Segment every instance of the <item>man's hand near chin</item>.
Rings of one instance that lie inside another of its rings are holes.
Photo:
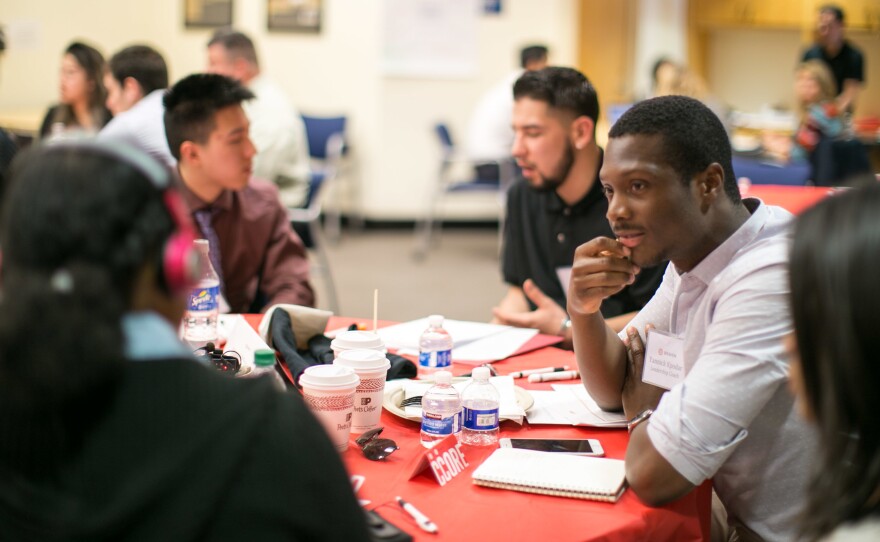
[[[536,305],[536,310],[513,310],[503,305],[493,309],[494,322],[499,324],[517,327],[538,329],[543,334],[563,337],[563,346],[571,349],[571,335],[569,327],[564,325],[568,317],[564,309],[544,293],[532,280],[528,279],[524,282],[521,293]],[[525,303],[526,309],[529,304]]]

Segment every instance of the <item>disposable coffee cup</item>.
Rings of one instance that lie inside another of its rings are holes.
[[[361,380],[352,368],[340,365],[315,365],[307,368],[302,374],[299,381],[303,391],[303,397],[310,410],[321,422],[337,450],[342,451],[347,450],[352,423],[354,400],[356,390]]]
[[[386,378],[390,363],[384,354],[374,350],[357,349],[341,351],[334,361],[334,365],[342,366],[350,368],[359,376],[360,382],[355,392],[351,432],[359,434],[379,426]]]
[[[336,337],[331,343],[331,348],[334,353],[334,357],[338,357],[341,352],[349,350],[359,350],[361,349],[374,350],[383,354],[387,351],[383,341],[375,332],[358,330],[349,330],[338,333]]]

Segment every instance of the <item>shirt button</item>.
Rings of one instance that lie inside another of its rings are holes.
[[[557,235],[557,239],[559,243],[563,243],[565,240],[565,234],[563,233],[558,233]]]
[[[565,216],[570,216],[571,214],[571,209],[566,207],[565,209],[564,207],[563,214]]]

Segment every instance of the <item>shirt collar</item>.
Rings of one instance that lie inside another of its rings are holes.
[[[202,200],[189,189],[180,177],[178,170],[177,180],[175,184],[183,199],[190,211],[195,211],[203,209],[208,209],[212,208],[226,210],[231,210],[233,203],[233,193],[229,190],[223,190],[216,200],[212,202],[206,202]]]
[[[173,326],[166,320],[154,312],[144,311],[126,313],[122,318],[122,328],[124,343],[124,353],[126,358],[133,361],[155,360],[173,358],[192,358],[192,351],[181,343]]]
[[[708,285],[712,279],[722,271],[742,248],[750,244],[760,234],[770,217],[769,209],[757,198],[745,198],[743,203],[751,214],[750,218],[744,223],[720,245],[711,252],[698,264],[690,272],[681,274],[693,277]]]

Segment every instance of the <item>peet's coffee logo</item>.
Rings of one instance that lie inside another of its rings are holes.
[[[360,398],[360,405],[354,407],[354,411],[361,413],[368,413],[376,411],[378,408],[378,406],[371,406],[372,400],[371,398]]]

